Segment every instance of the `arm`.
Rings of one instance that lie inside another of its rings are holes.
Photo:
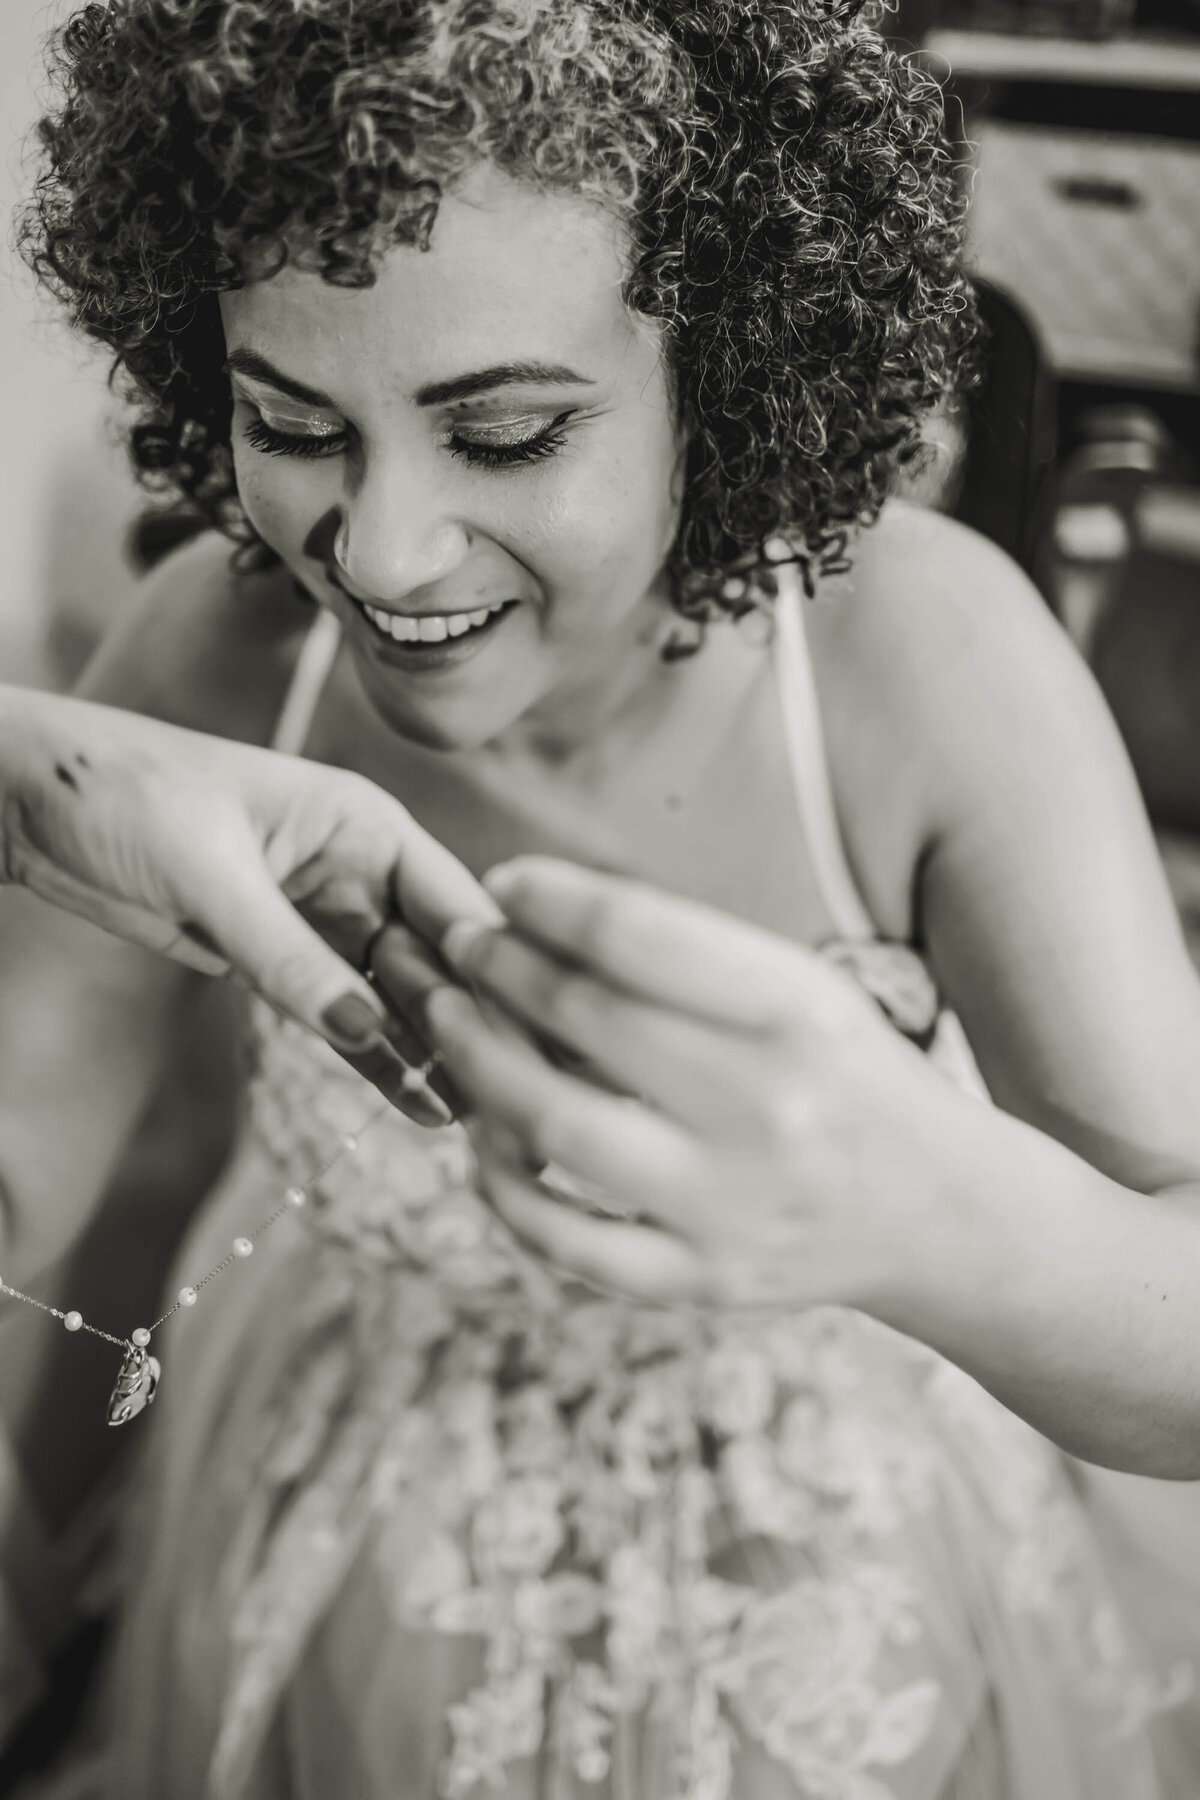
[[[947,1148],[947,1205],[965,1232],[945,1237],[954,1260],[931,1259],[929,1280],[898,1322],[943,1349],[1027,1417],[1078,1454],[1160,1474],[1200,1474],[1200,994],[1128,761],[1094,683],[1035,593],[992,547],[937,520],[935,554],[923,556],[920,639],[903,650],[898,617],[882,636],[895,703],[907,711],[911,737],[927,744],[927,820],[917,905],[932,961],[947,996],[961,1016],[999,1111],[965,1112]]]
[[[957,1091],[837,973],[810,952],[671,896],[543,859],[523,859],[488,881],[508,916],[505,932],[455,932],[442,951],[477,991],[576,1052],[633,1100],[598,1091],[449,989],[429,1003],[435,1038],[476,1113],[485,1176],[497,1208],[528,1243],[586,1280],[654,1302],[857,1306],[941,1351],[1077,1455],[1155,1475],[1200,1474],[1200,999],[1124,755],[1087,674],[1015,570],[972,535],[934,521],[907,560],[891,533],[862,559],[846,606],[829,612],[821,665],[843,811],[861,830],[851,849],[881,919],[902,919],[913,883],[933,959],[1006,1112]],[[548,1196],[531,1175],[550,1162],[625,1209],[617,1223]]]

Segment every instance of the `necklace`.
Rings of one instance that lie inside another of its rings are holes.
[[[60,1320],[68,1333],[85,1332],[113,1345],[122,1352],[122,1361],[108,1405],[107,1421],[110,1426],[121,1426],[145,1410],[153,1401],[161,1374],[161,1362],[148,1351],[153,1334],[178,1312],[196,1305],[201,1290],[236,1263],[251,1258],[258,1240],[282,1218],[306,1205],[312,1188],[334,1167],[343,1155],[357,1148],[362,1136],[393,1108],[387,1103],[365,1119],[359,1130],[343,1134],[334,1153],[311,1173],[304,1185],[288,1186],[278,1206],[249,1233],[234,1238],[227,1254],[194,1284],[180,1287],[172,1304],[150,1326],[138,1326],[122,1338],[87,1321],[77,1309],[62,1310],[10,1285],[0,1275],[0,1294],[24,1302]],[[421,1067],[406,1070],[402,1086],[414,1092],[425,1087],[436,1057]]]

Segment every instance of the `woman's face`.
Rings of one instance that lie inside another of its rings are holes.
[[[679,441],[657,330],[622,301],[623,254],[618,228],[599,207],[572,198],[544,195],[482,168],[440,205],[429,251],[400,246],[388,252],[371,289],[343,290],[294,265],[220,298],[234,405],[233,442],[238,489],[250,521],[312,595],[340,616],[367,695],[393,728],[424,744],[449,750],[488,743],[520,720],[561,719],[565,701],[611,678],[620,688],[632,654],[654,637],[667,609],[662,567],[677,529]]]

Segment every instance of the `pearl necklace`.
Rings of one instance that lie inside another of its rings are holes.
[[[251,1232],[233,1239],[229,1252],[194,1284],[180,1287],[173,1303],[151,1325],[136,1327],[123,1339],[87,1321],[77,1309],[62,1310],[10,1285],[0,1275],[0,1294],[24,1302],[60,1320],[68,1333],[84,1332],[100,1338],[122,1351],[123,1358],[108,1405],[107,1421],[110,1426],[120,1426],[139,1414],[153,1402],[161,1374],[161,1362],[148,1351],[153,1334],[178,1312],[195,1306],[201,1290],[235,1263],[250,1258],[259,1239],[284,1216],[307,1205],[311,1190],[336,1164],[342,1156],[356,1149],[363,1134],[393,1109],[389,1103],[370,1115],[357,1131],[343,1134],[335,1152],[308,1177],[306,1184],[287,1187],[280,1204]],[[412,1091],[425,1088],[433,1059],[422,1068],[409,1068],[403,1079],[403,1086]]]

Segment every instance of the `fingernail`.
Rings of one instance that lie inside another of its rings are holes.
[[[397,1082],[389,1081],[386,1085],[386,1096],[392,1104],[417,1123],[430,1128],[440,1128],[454,1121],[455,1113],[445,1100],[430,1088],[415,1090],[407,1086],[402,1079]]]
[[[425,999],[425,1019],[435,1034],[443,1031],[450,1033],[465,1024],[477,1011],[468,996],[460,990],[446,984],[434,989]]]
[[[493,928],[477,920],[463,919],[454,922],[443,935],[439,948],[443,960],[456,971],[465,972],[473,948],[481,938],[491,935]]]
[[[519,880],[519,872],[512,863],[496,865],[483,876],[482,883],[486,891],[502,904],[515,890]]]
[[[356,991],[342,996],[325,1009],[321,1016],[322,1025],[326,1034],[337,1047],[348,1051],[361,1051],[368,1048],[381,1038],[383,1030],[383,1015]]]

